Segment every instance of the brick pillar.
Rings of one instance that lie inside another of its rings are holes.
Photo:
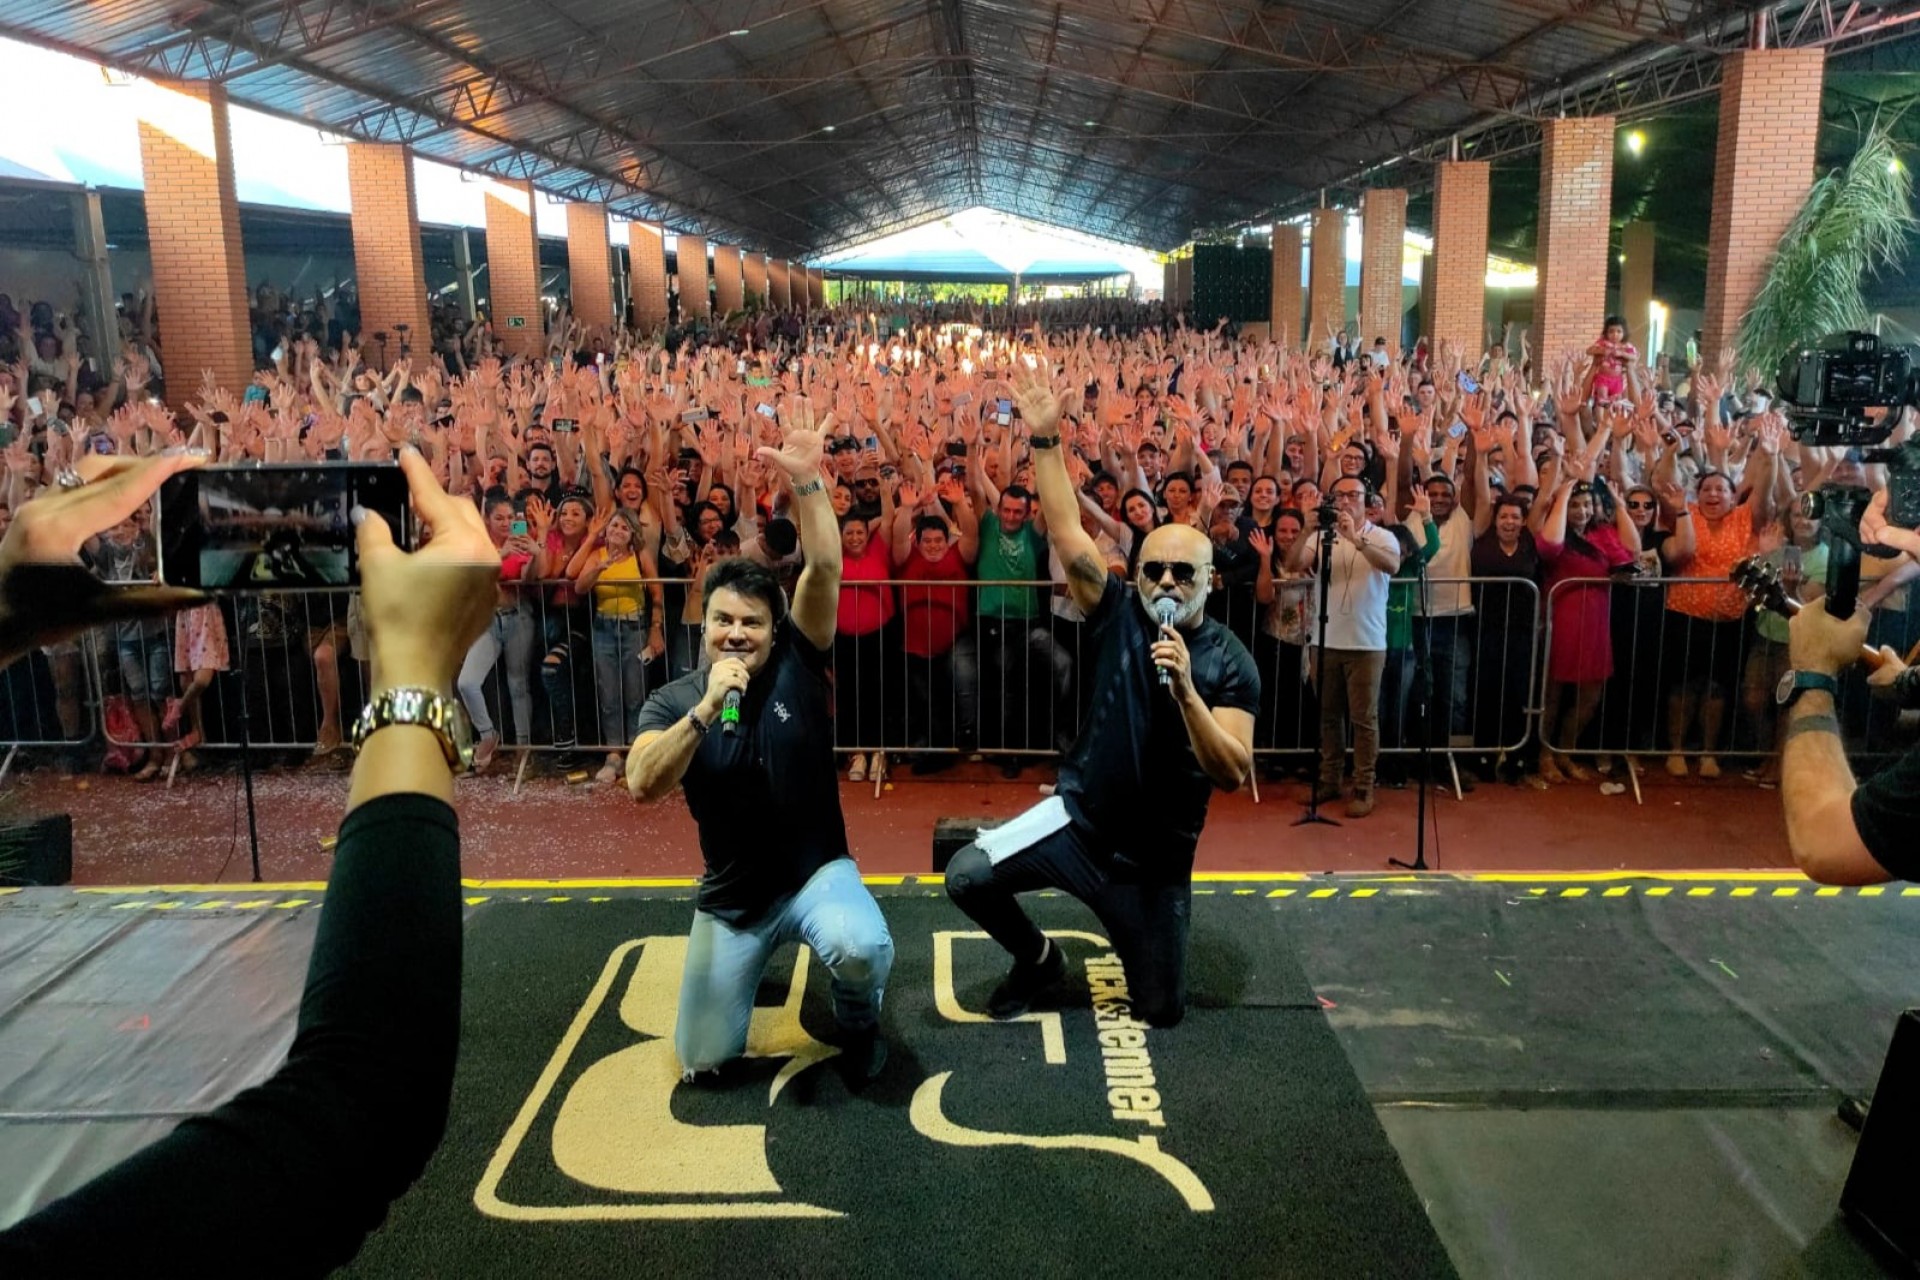
[[[764,253],[746,252],[742,256],[743,291],[749,298],[757,298],[760,305],[764,307],[768,298],[767,261]]]
[[[636,326],[645,333],[664,328],[668,315],[668,285],[666,273],[663,228],[634,221],[628,225],[632,302]]]
[[[1271,235],[1273,265],[1271,282],[1270,317],[1271,334],[1274,341],[1286,347],[1300,348],[1303,323],[1304,295],[1302,280],[1303,237],[1300,226],[1275,223]]]
[[[1403,189],[1369,189],[1363,196],[1358,347],[1370,351],[1375,337],[1385,336],[1392,357],[1399,356],[1404,303],[1403,276],[1407,191]]]
[[[430,323],[411,154],[403,145],[351,142],[347,148],[353,247],[362,330],[366,335],[386,331],[390,336],[384,350],[389,359],[398,360],[400,348],[398,325],[409,325],[411,347],[424,355],[428,350]],[[382,345],[369,339],[361,348],[369,363],[382,364]]]
[[[614,318],[613,267],[606,207],[598,202],[567,202],[567,244],[572,317],[588,328],[611,326]]]
[[[704,320],[711,316],[711,302],[708,284],[709,277],[706,240],[701,237],[679,235],[676,242],[677,273],[680,301],[680,317],[683,324],[695,319]]]
[[[722,316],[739,312],[743,306],[742,250],[733,246],[716,244],[714,248],[713,271],[715,289],[714,298],[715,307]]]
[[[1437,165],[1434,204],[1434,250],[1431,255],[1432,299],[1425,331],[1436,348],[1443,342],[1451,344],[1466,358],[1480,351],[1486,328],[1485,307],[1490,179],[1490,165],[1482,161],[1449,161]]]
[[[545,356],[544,312],[541,299],[538,244],[532,185],[520,181],[489,180],[485,197],[488,311],[495,337],[507,354],[537,358]]]
[[[775,307],[784,310],[791,305],[791,267],[788,261],[769,258],[769,292]]]
[[[178,410],[199,392],[202,370],[212,370],[217,383],[237,395],[250,383],[254,371],[244,255],[238,213],[225,89],[209,84],[152,85],[143,86],[138,124],[156,309],[162,325],[167,377],[164,383],[170,405]]]
[[[826,305],[826,281],[823,272],[816,268],[810,268],[808,281],[810,302],[813,308],[824,309]]]
[[[1655,355],[1647,346],[1650,335],[1650,305],[1653,300],[1653,266],[1655,246],[1655,224],[1644,220],[1626,223],[1622,232],[1622,254],[1625,260],[1620,271],[1621,314],[1626,321],[1631,340],[1641,349],[1643,358],[1650,369]]]
[[[1798,212],[1813,181],[1824,59],[1821,49],[1747,50],[1729,56],[1724,64],[1709,236],[1702,355],[1709,363],[1720,350],[1735,343],[1741,320],[1757,294],[1779,241]]]
[[[1532,361],[1536,374],[1546,374],[1565,353],[1585,350],[1599,336],[1605,316],[1610,205],[1616,121],[1610,116],[1551,119],[1544,122],[1537,241],[1538,276],[1533,326]]]
[[[1345,323],[1345,213],[1336,207],[1313,210],[1309,245],[1308,326],[1303,338],[1306,349],[1316,351],[1329,348],[1332,334],[1338,331]]]
[[[1430,335],[1433,328],[1433,300],[1435,276],[1434,268],[1435,256],[1431,251],[1421,256],[1421,271],[1415,331],[1422,335]]]

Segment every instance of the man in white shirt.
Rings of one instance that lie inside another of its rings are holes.
[[[1473,640],[1471,628],[1474,611],[1470,586],[1472,546],[1475,534],[1472,515],[1459,500],[1453,481],[1437,474],[1423,481],[1439,531],[1439,548],[1427,566],[1425,598],[1415,602],[1419,626],[1425,630],[1429,665],[1429,724],[1434,728],[1436,748],[1445,748],[1453,735],[1467,733],[1469,672]]]
[[[1351,726],[1354,748],[1354,787],[1345,813],[1352,818],[1363,818],[1373,811],[1378,742],[1378,705],[1386,652],[1386,620],[1390,581],[1400,562],[1399,544],[1390,532],[1366,520],[1367,485],[1358,477],[1341,477],[1328,492],[1337,514],[1328,595],[1324,669],[1315,672],[1321,707],[1321,761],[1316,795],[1336,798],[1340,794],[1346,730]],[[1309,638],[1317,643],[1321,608],[1319,566],[1322,539],[1318,532],[1318,511],[1307,512],[1308,527],[1288,554],[1289,568],[1315,573],[1315,595],[1308,614]]]

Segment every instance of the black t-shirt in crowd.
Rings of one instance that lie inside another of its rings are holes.
[[[1214,786],[1198,762],[1182,715],[1169,690],[1162,687],[1150,651],[1160,631],[1139,603],[1135,589],[1110,573],[1099,603],[1088,619],[1084,645],[1094,652],[1089,718],[1059,774],[1057,789],[1076,818],[1091,826],[1106,846],[1149,878],[1173,879],[1187,877]],[[1184,634],[1195,688],[1209,710],[1228,706],[1257,716],[1260,701],[1258,669],[1243,645],[1215,619],[1207,618]]]
[[[768,663],[752,678],[742,700],[738,732],[729,735],[717,720],[696,752],[681,782],[698,827],[706,869],[699,896],[699,908],[734,926],[751,924],[778,902],[798,891],[816,871],[831,861],[849,856],[832,749],[831,651],[817,649],[787,618],[778,623]],[[705,697],[709,672],[704,667],[663,686],[650,697],[640,713],[638,733],[668,730]]]
[[[1910,751],[1884,769],[1859,785],[1851,798],[1853,822],[1866,849],[1894,879],[1920,880],[1920,845],[1913,833],[1920,824],[1920,751]]]

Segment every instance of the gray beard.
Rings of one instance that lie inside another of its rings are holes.
[[[1171,624],[1177,629],[1183,628],[1202,613],[1212,586],[1209,581],[1197,586],[1192,598],[1181,604]],[[1137,591],[1136,594],[1143,610],[1156,627],[1160,624],[1154,606],[1154,600],[1146,594]]]

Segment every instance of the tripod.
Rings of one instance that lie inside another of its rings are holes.
[[[1314,664],[1315,675],[1321,686],[1320,692],[1323,701],[1327,695],[1325,656],[1330,603],[1333,553],[1337,534],[1332,504],[1323,504],[1318,512],[1319,527],[1316,531],[1320,539],[1317,568],[1319,594]],[[1313,824],[1339,826],[1339,822],[1320,814],[1320,779],[1323,766],[1316,761],[1307,809],[1292,825],[1296,826]]]
[[[252,881],[258,883],[262,880],[254,787],[254,779],[250,737],[250,718],[246,659],[248,637],[244,628],[235,628],[240,643],[236,646],[235,673],[238,687],[240,756],[250,850]]]
[[[1416,871],[1429,871],[1424,855],[1428,798],[1431,774],[1431,726],[1430,713],[1431,691],[1431,626],[1426,624],[1428,609],[1426,561],[1418,558],[1416,565],[1419,614],[1423,624],[1418,627],[1414,647],[1414,689],[1418,700],[1416,711],[1419,729],[1415,857],[1411,862],[1391,857],[1387,860],[1390,866]]]

